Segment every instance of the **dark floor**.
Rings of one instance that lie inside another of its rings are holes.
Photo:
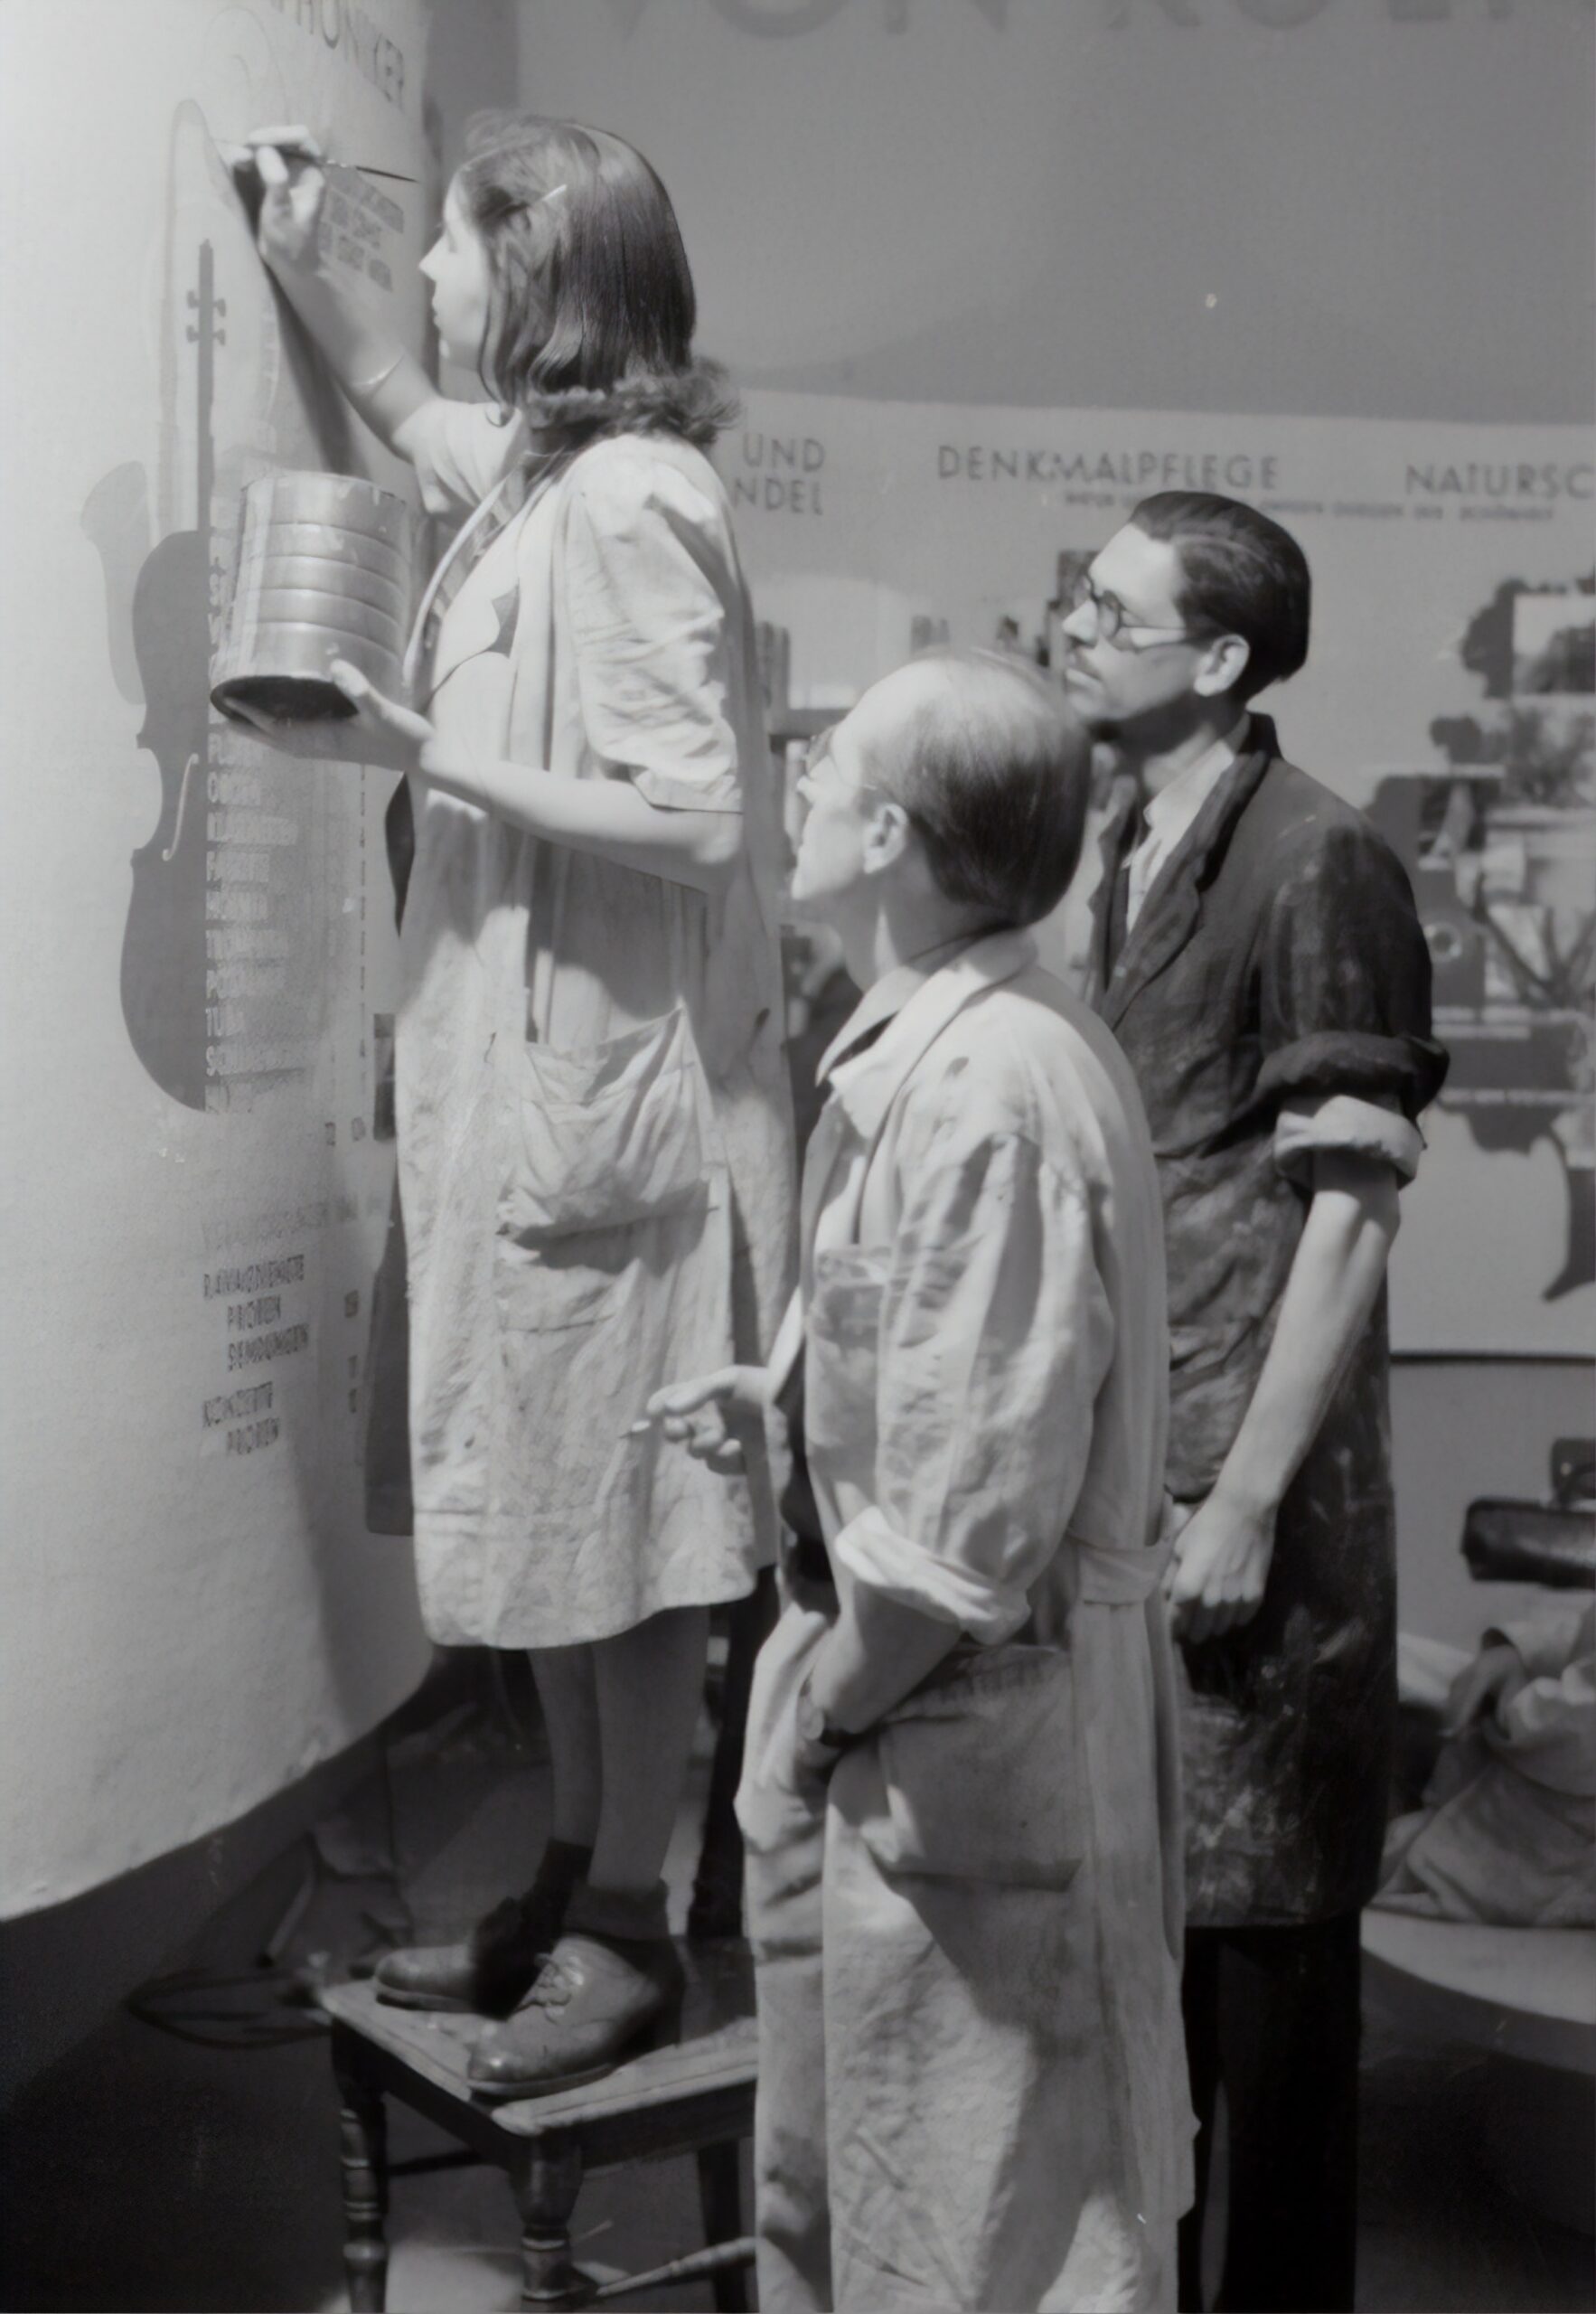
[[[239,1988],[171,1996],[189,2030],[204,2037],[304,2031],[276,2046],[202,2046],[122,2014],[32,2086],[6,2120],[3,2303],[15,2309],[316,2309],[343,2305],[336,2121],[325,2051],[311,2014],[267,1999],[271,1987],[251,1980]],[[1494,2181],[1479,2150],[1484,2067],[1476,2055],[1412,2039],[1396,2018],[1372,2017],[1366,2032],[1359,2305],[1380,2309],[1582,2309],[1593,2305],[1592,2243],[1534,2215]],[[399,1746],[388,1783],[402,1881],[419,1937],[451,1933],[524,1874],[540,1845],[547,1783],[534,1744],[516,1745],[504,1711],[460,1717],[452,1728]],[[520,2275],[514,2209],[499,2172],[468,2168],[399,2182],[395,2190],[389,2304],[399,2314],[516,2306]],[[372,1920],[397,1929],[401,1915],[387,1861],[390,1811],[376,1782],[318,1836],[318,1867],[308,1901],[280,1939],[284,1963],[315,1969],[319,1953],[345,1958],[371,1941]],[[675,2161],[593,2180],[577,2206],[577,2256],[601,2277],[646,2269],[701,2242],[693,2167]],[[189,1959],[215,1970],[249,1971],[261,1932],[235,1908]],[[704,1744],[668,1871],[680,1927],[693,1864],[707,1759]],[[416,2117],[394,2109],[392,2158],[440,2149],[445,2141]],[[688,2310],[709,2303],[703,2284],[611,2301]],[[194,2016],[228,2006],[255,2013],[251,2022]]]

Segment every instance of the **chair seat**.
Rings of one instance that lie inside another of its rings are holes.
[[[388,2178],[383,2100],[394,2096],[430,2119],[468,2149],[458,2156],[426,2157],[411,2168],[430,2168],[475,2158],[506,2168],[522,2216],[523,2303],[573,2308],[622,2290],[694,2279],[711,2280],[717,2307],[729,2309],[746,2305],[740,2269],[753,2259],[753,2243],[741,2234],[737,2147],[752,2127],[756,2065],[753,1969],[746,1944],[730,1940],[681,1946],[687,1981],[681,2043],[641,2055],[598,2081],[540,2097],[488,2105],[473,2098],[467,2067],[483,2020],[469,2016],[404,2009],[381,2003],[371,1983],[345,1984],[324,1992],[343,2121],[346,2264],[352,2308],[377,2314],[386,2301]],[[599,2286],[571,2261],[568,2223],[584,2176],[626,2163],[690,2153],[697,2155],[707,2245],[647,2274]]]
[[[471,2051],[484,2022],[474,2016],[403,2009],[380,2002],[370,1982],[330,1988],[323,2004],[331,2018],[430,2085],[468,2107],[474,2116],[518,2139],[577,2129],[586,2133],[621,2115],[642,2115],[713,2090],[753,2089],[756,2066],[753,1973],[746,1944],[729,1941],[680,1947],[689,1978],[681,2043],[638,2056],[600,2081],[549,2095],[487,2107],[473,2100],[466,2072]]]

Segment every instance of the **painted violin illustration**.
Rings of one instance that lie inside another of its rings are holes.
[[[225,304],[215,296],[213,246],[203,240],[186,301],[192,315],[185,333],[197,350],[194,396],[196,426],[195,521],[192,527],[173,531],[147,549],[130,578],[127,566],[148,531],[147,490],[142,467],[120,466],[98,484],[83,511],[82,527],[100,552],[107,582],[113,667],[124,693],[142,700],[145,711],[136,743],[154,757],[161,776],[161,804],[155,829],[132,858],[133,888],[121,952],[120,996],[128,1035],[146,1070],[171,1097],[193,1109],[206,1106],[207,902],[206,788],[210,772],[209,674],[213,584],[221,572],[212,552],[214,348],[225,340]],[[130,628],[117,616],[123,603],[130,607]]]
[[[169,203],[157,331],[160,367],[160,439],[153,470],[132,461],[107,474],[89,494],[80,519],[105,577],[109,663],[121,695],[144,710],[136,744],[153,757],[160,776],[160,804],[150,836],[136,851],[120,963],[120,1000],[128,1036],[143,1068],[169,1097],[195,1111],[229,1109],[263,1084],[302,1068],[324,1002],[314,945],[305,938],[314,827],[304,785],[249,738],[217,721],[210,700],[212,654],[234,558],[232,540],[215,531],[213,509],[256,475],[286,463],[352,465],[350,422],[325,367],[278,306],[255,253],[249,203],[211,135],[202,106],[184,99],[173,116],[168,167]],[[225,282],[238,307],[230,316],[218,286]],[[257,847],[266,823],[271,849]]]

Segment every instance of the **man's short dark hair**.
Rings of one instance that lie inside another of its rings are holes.
[[[873,781],[902,805],[924,848],[936,885],[950,898],[989,909],[997,923],[1024,927],[1043,917],[1064,898],[1079,861],[1090,787],[1091,742],[1086,728],[1054,686],[1027,663],[1000,652],[930,653],[918,661],[939,678],[906,726],[890,743],[891,762],[872,769]]]
[[[1296,540],[1279,523],[1242,502],[1215,494],[1172,491],[1151,495],[1135,507],[1131,521],[1148,536],[1175,545],[1183,576],[1177,606],[1192,627],[1240,635],[1250,644],[1247,667],[1232,689],[1238,703],[1298,672],[1307,658],[1310,616],[1310,578],[1307,560]]]

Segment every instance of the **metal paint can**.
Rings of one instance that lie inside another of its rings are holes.
[[[412,512],[406,500],[363,479],[331,474],[287,471],[261,477],[244,489],[236,578],[221,644],[211,658],[211,701],[221,712],[245,721],[244,708],[296,724],[349,718],[355,711],[328,674],[333,660],[346,659],[389,697],[403,697],[403,661],[410,619]]]

